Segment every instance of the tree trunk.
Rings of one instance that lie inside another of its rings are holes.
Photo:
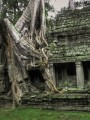
[[[27,71],[26,70],[26,66],[28,66],[28,62],[31,67],[32,67],[32,62],[31,57],[37,58],[39,63],[41,62],[42,64],[39,64],[41,69],[42,74],[45,81],[49,88],[52,92],[56,92],[58,91],[51,80],[51,76],[48,73],[49,70],[47,66],[48,62],[48,56],[45,51],[46,48],[42,46],[44,45],[46,46],[48,45],[45,39],[45,13],[44,0],[30,0],[30,1],[26,9],[23,13],[19,20],[17,22],[15,26],[15,27],[12,25],[8,19],[4,19],[0,24],[0,26],[2,31],[1,33],[3,37],[4,35],[4,43],[6,46],[6,53],[8,69],[9,79],[11,83],[12,87],[11,86],[13,96],[13,100],[14,106],[20,103],[22,97],[27,91],[28,93],[28,88],[25,80],[28,79]],[[44,67],[46,68],[43,68],[43,64],[44,64]],[[5,33],[7,34],[4,34]]]

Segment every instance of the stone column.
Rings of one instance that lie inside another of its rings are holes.
[[[83,69],[82,62],[76,62],[76,72],[77,84],[78,89],[79,88],[83,88],[84,86],[84,73]]]
[[[55,71],[53,63],[50,63],[49,66],[50,73],[54,84],[56,86],[55,73]]]

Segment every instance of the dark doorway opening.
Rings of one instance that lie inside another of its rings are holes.
[[[81,62],[83,63],[84,76],[84,79],[86,85],[89,80],[90,82],[90,61]]]
[[[36,87],[36,88],[44,91],[45,89],[45,82],[43,78],[42,74],[40,70],[34,69],[36,70],[30,70],[29,73],[31,84]]]
[[[76,86],[75,87],[77,86],[76,79],[76,70],[75,63],[73,62],[69,62],[71,63],[55,63],[54,66],[55,72],[55,76],[57,87],[62,86],[66,86],[66,84],[70,87],[74,86],[72,87]]]

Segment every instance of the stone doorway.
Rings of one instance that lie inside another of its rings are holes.
[[[36,88],[44,91],[45,89],[45,82],[43,78],[42,74],[40,70],[34,69],[35,70],[30,70],[29,73],[30,80],[32,85],[36,87]]]
[[[83,66],[84,74],[84,81],[85,85],[88,84],[89,80],[90,82],[90,61],[84,61],[86,62],[82,62]]]
[[[71,63],[55,63],[54,66],[55,73],[56,85],[58,87],[67,87],[65,86],[72,87],[76,87],[77,86],[76,75],[76,70],[75,63],[73,62],[69,62]]]

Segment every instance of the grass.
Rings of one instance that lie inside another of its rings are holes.
[[[46,110],[39,109],[29,108],[24,108],[8,109],[0,108],[0,120],[90,120],[90,114],[85,112],[66,112],[62,111]]]

